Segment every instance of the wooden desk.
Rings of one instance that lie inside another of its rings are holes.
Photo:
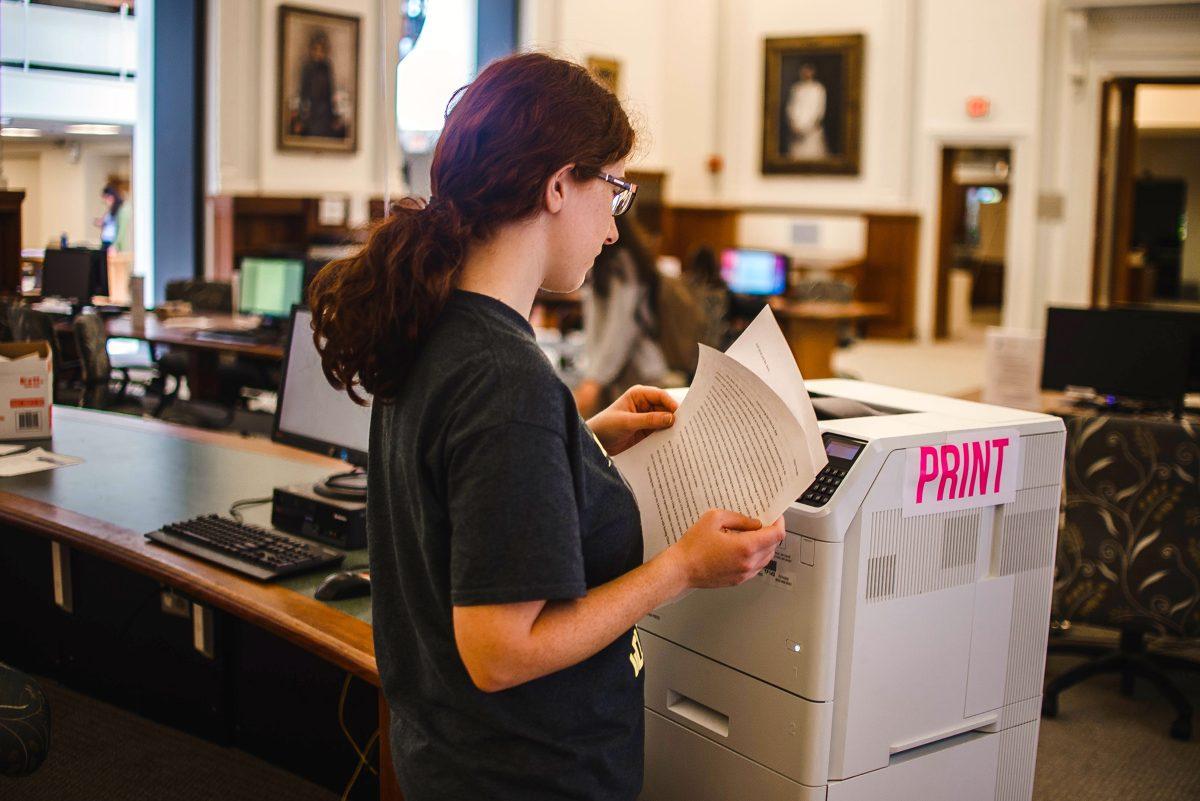
[[[832,356],[837,347],[839,326],[844,323],[887,316],[891,312],[886,304],[857,302],[840,303],[817,301],[793,301],[775,297],[770,305],[781,321],[784,332],[801,372],[806,379],[833,377]]]
[[[212,342],[197,339],[196,334],[206,328],[176,327],[166,325],[151,313],[147,313],[143,326],[134,326],[128,314],[109,319],[106,325],[108,336],[138,339],[152,343],[190,349],[202,354],[228,353],[271,361],[281,361],[283,357],[283,347],[282,343],[258,344]],[[210,315],[202,315],[211,322],[210,328],[233,328],[235,318],[230,315]]]
[[[314,480],[345,467],[343,463],[265,441],[203,431],[108,413],[54,406],[53,451],[85,459],[82,464],[29,475],[0,479],[0,524],[49,539],[70,595],[70,559],[73,551],[89,554],[175,589],[193,601],[193,625],[199,608],[211,607],[274,634],[378,687],[380,681],[374,657],[369,598],[323,603],[312,596],[324,573],[309,574],[271,583],[260,582],[147,541],[143,534],[169,522],[211,512],[226,513],[233,500],[269,495],[274,486]],[[382,798],[401,798],[391,770],[386,706],[379,694],[379,712]],[[269,525],[269,505],[243,512],[249,522]],[[349,552],[346,565],[366,563],[365,551]],[[50,565],[22,568],[49,571]]]
[[[201,400],[220,401],[221,393],[218,369],[222,355],[249,358],[267,362],[281,362],[285,351],[282,341],[269,344],[215,342],[197,339],[196,335],[207,328],[167,326],[153,314],[147,313],[143,324],[135,327],[127,314],[109,319],[106,324],[108,336],[138,339],[157,345],[164,345],[187,351],[189,355],[188,384],[193,398]],[[234,317],[230,315],[202,315],[210,323],[208,328],[234,328]]]

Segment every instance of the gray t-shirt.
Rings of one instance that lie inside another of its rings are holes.
[[[522,799],[634,799],[642,786],[644,672],[635,628],[575,667],[490,695],[475,689],[456,650],[451,606],[576,598],[638,566],[642,559],[641,525],[633,496],[575,409],[572,398],[536,344],[530,323],[505,304],[483,295],[456,290],[436,322],[395,404],[376,404],[371,427],[368,502],[368,522],[376,654],[392,718],[392,753],[405,799]]]

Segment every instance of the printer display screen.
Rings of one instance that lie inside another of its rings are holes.
[[[840,441],[831,439],[826,444],[826,450],[828,455],[832,457],[848,461],[852,461],[856,457],[862,447],[853,443]]]

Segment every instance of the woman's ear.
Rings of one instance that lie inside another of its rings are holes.
[[[548,179],[544,194],[544,204],[547,211],[553,214],[561,211],[565,203],[571,179],[571,172],[576,164],[567,164]]]

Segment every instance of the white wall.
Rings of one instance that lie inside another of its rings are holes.
[[[1040,314],[1035,296],[1036,199],[1039,176],[1038,128],[1040,116],[1042,43],[1045,0],[1008,0],[1000,4],[983,0],[920,0],[917,29],[917,132],[911,157],[914,165],[912,200],[921,215],[917,304],[918,332],[926,339],[932,335],[936,302],[937,216],[940,203],[941,153],[944,147],[1009,147],[1012,153],[1005,273],[1004,325],[1031,328]],[[966,100],[973,96],[987,97],[992,107],[985,118],[970,118],[966,111]]]
[[[321,9],[360,17],[360,46],[358,96],[358,147],[355,153],[282,152],[276,148],[277,45],[278,9],[283,0],[209,0],[208,151],[207,194],[317,195],[331,193],[349,196],[351,223],[366,220],[368,198],[383,195],[384,183],[380,145],[381,118],[390,121],[393,109],[380,100],[380,42],[376,0],[324,0]],[[398,159],[391,159],[394,186]]]
[[[1046,93],[1048,99],[1041,130],[1044,156],[1041,167],[1042,193],[1062,201],[1062,212],[1039,220],[1037,259],[1041,306],[1049,304],[1082,304],[1090,302],[1094,238],[1101,85],[1106,79],[1121,76],[1163,76],[1200,75],[1200,3],[1176,3],[1134,8],[1087,8],[1088,3],[1051,0],[1050,33],[1047,44]]]
[[[591,52],[621,60],[622,96],[635,115],[651,126],[652,143],[641,164],[667,171],[667,201],[676,204],[717,204],[918,211],[923,220],[918,281],[918,331],[927,337],[931,333],[934,304],[934,244],[941,147],[974,145],[1012,147],[1015,162],[1006,317],[1014,325],[1034,320],[1035,218],[1039,155],[1037,145],[1041,95],[1044,0],[807,0],[714,0],[593,3],[586,0],[529,0],[526,5],[525,45],[558,51],[580,60]],[[856,176],[793,176],[760,174],[765,38],[860,33],[865,37],[860,174]],[[834,217],[748,219],[743,230],[782,248],[795,223],[816,225],[818,248],[844,255],[856,246]],[[965,99],[978,94],[991,99],[992,113],[982,121],[966,117]],[[714,178],[704,167],[710,153],[724,158],[725,170]]]
[[[39,248],[58,243],[61,234],[65,232],[72,243],[99,244],[99,230],[93,222],[105,212],[100,194],[110,174],[129,178],[131,143],[125,142],[88,142],[80,145],[78,158],[74,160],[67,145],[51,143],[6,145],[4,169],[11,188],[26,191],[22,209],[22,248]]]

